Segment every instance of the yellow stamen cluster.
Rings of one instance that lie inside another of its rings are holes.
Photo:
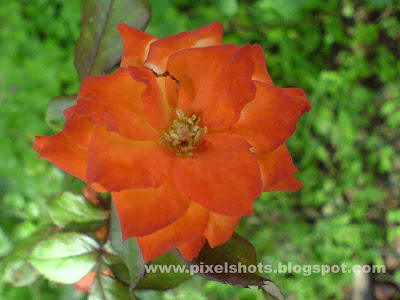
[[[175,152],[176,156],[182,157],[187,156],[189,157],[193,155],[192,151],[194,150],[202,135],[207,134],[207,127],[201,128],[197,125],[200,121],[200,117],[193,115],[190,117],[185,117],[183,111],[177,108],[176,113],[177,118],[173,122],[168,131],[163,133],[158,142],[162,145],[166,146]]]

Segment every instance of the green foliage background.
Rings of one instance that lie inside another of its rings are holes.
[[[192,29],[219,19],[225,26],[225,43],[259,43],[266,51],[268,69],[277,86],[301,86],[307,93],[314,108],[300,120],[296,134],[289,140],[289,147],[299,170],[298,177],[305,186],[297,193],[276,192],[262,195],[255,205],[255,214],[241,221],[239,232],[254,243],[262,263],[276,266],[277,262],[297,264],[353,264],[384,263],[385,257],[396,252],[395,241],[400,238],[399,174],[400,160],[400,1],[380,0],[361,1],[337,0],[258,0],[252,1],[236,0],[197,1],[185,0],[151,0],[153,17],[146,31],[160,37]],[[39,159],[32,149],[33,136],[54,134],[44,121],[44,112],[51,99],[60,94],[77,93],[80,82],[73,65],[74,46],[80,30],[80,0],[45,0],[23,1],[5,0],[0,3],[0,257],[5,256],[17,242],[31,235],[43,220],[39,218],[46,202],[67,186],[75,183],[55,167]],[[306,275],[298,274],[270,274],[286,295],[296,295],[298,299],[344,299],[348,297],[352,274]],[[169,292],[141,292],[141,299],[262,299],[261,294],[252,289],[243,290],[196,278]],[[26,288],[15,288],[0,280],[0,299],[80,299],[84,297],[68,286],[61,286],[41,280]],[[400,270],[392,270],[394,280],[400,283]]]

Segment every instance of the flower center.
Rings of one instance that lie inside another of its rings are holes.
[[[163,135],[159,138],[158,143],[164,145],[170,149],[175,152],[176,156],[183,157],[187,156],[189,157],[193,155],[192,151],[195,149],[202,135],[207,134],[207,127],[202,128],[197,125],[200,121],[200,117],[193,115],[190,117],[185,117],[183,111],[177,108],[176,112],[177,118],[175,119],[167,132],[163,132]]]

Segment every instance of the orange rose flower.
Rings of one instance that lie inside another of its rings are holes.
[[[222,43],[223,26],[218,22],[195,30],[159,39],[124,24],[118,26],[124,45],[121,67],[113,73],[102,76],[89,76],[84,79],[79,92],[77,104],[64,112],[66,120],[63,131],[51,137],[37,137],[34,146],[40,157],[50,161],[63,170],[87,182],[94,190],[111,192],[121,224],[123,238],[135,237],[146,261],[150,261],[176,247],[186,259],[191,260],[198,255],[206,240],[213,248],[230,240],[240,217],[251,214],[254,200],[264,191],[297,190],[303,185],[293,177],[297,171],[284,142],[294,133],[299,116],[310,109],[310,105],[301,89],[275,87],[267,71],[263,50],[258,44],[241,46]]]

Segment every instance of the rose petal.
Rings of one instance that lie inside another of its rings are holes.
[[[254,68],[250,44],[240,48],[234,45],[225,45],[221,46],[209,47],[201,49],[191,49],[183,50],[171,56],[168,62],[168,70],[170,74],[180,82],[180,86],[178,103],[178,107],[187,115],[194,113],[202,119],[200,125],[206,126],[211,130],[219,130],[227,128],[237,121],[240,116],[240,112],[245,105],[254,98],[256,89],[255,85],[251,79],[254,72]]]
[[[165,94],[165,79],[156,77],[153,72],[146,68],[130,67],[129,71],[132,77],[137,81],[144,83],[147,87],[142,96],[143,111],[146,118],[149,123],[155,130],[159,131],[163,130],[164,131],[168,128],[170,121],[169,115],[170,111],[167,100]]]
[[[77,105],[74,105],[68,108],[63,111],[63,114],[65,118],[65,122],[68,122],[72,117],[73,116],[75,115],[77,109]]]
[[[96,192],[100,193],[104,193],[109,192],[106,189],[99,184],[98,183],[94,183],[89,186],[94,189]]]
[[[246,141],[240,137],[217,133],[215,134],[208,134],[204,137],[203,142],[193,154],[193,157],[188,157],[176,159],[173,168],[174,179],[178,188],[189,200],[197,202],[213,212],[226,215],[239,216],[247,215],[252,213],[253,201],[260,195],[262,186],[260,169],[259,168],[256,155],[248,150],[252,146]]]
[[[208,226],[204,234],[208,241],[209,245],[213,248],[223,244],[227,242],[231,238],[240,218],[238,217],[228,216],[214,213],[210,213]]]
[[[292,176],[289,177],[284,179],[280,181],[275,185],[268,187],[265,191],[265,192],[276,191],[296,191],[300,189],[303,185],[301,182],[294,177]]]
[[[203,233],[207,226],[209,212],[200,205],[192,202],[186,212],[172,224],[154,233],[143,237],[138,237],[137,241],[142,253],[143,257],[146,262],[154,259],[176,247],[190,241],[197,239],[203,235]]]
[[[168,174],[168,170],[171,164],[173,157],[173,153],[166,148],[158,145],[156,141],[135,141],[124,138],[114,133],[109,132],[102,128],[96,127],[93,133],[89,149],[89,157],[87,169],[87,181],[90,183],[96,182],[100,184],[109,191],[119,191],[127,189],[155,187],[159,187],[164,181]]]
[[[177,190],[171,176],[169,176],[160,187],[156,188],[138,189],[131,189],[112,193],[112,197],[118,214],[122,229],[123,239],[139,236],[148,235],[169,225],[185,213],[190,204],[189,200],[183,197]]]
[[[209,47],[198,49],[191,49],[183,50],[173,55],[169,58],[167,67],[168,71],[175,79],[179,81],[179,88],[178,103],[177,107],[181,109],[184,113],[188,115],[192,113],[191,108],[194,102],[213,97],[214,87],[218,85],[218,77],[225,67],[227,63],[240,48],[235,45],[221,45],[223,46]]]
[[[88,185],[84,187],[83,192],[84,197],[90,201],[93,204],[97,206],[100,204],[100,201],[98,200],[96,191],[93,189]]]
[[[74,284],[74,288],[79,291],[86,293],[89,292],[90,288],[92,285],[94,281],[96,276],[96,272],[90,272],[79,281]]]
[[[165,91],[169,106],[170,110],[173,111],[175,110],[177,105],[178,99],[178,92],[180,84],[170,76],[166,76],[165,79]]]
[[[41,136],[35,138],[34,149],[39,153],[40,157],[51,162],[64,171],[73,175],[83,180],[86,178],[86,167],[88,159],[88,152],[87,147],[94,127],[85,116],[74,114],[65,124],[63,131],[55,135],[49,137]]]
[[[198,238],[189,242],[183,244],[177,247],[180,251],[181,255],[188,261],[192,261],[194,258],[198,256],[206,241],[206,240],[205,236],[202,236]]]
[[[72,143],[66,138],[65,133],[62,132],[50,137],[36,137],[34,148],[40,155],[39,157],[47,160],[51,162],[64,171],[70,174],[83,180],[85,180],[85,173],[87,162],[87,158],[88,154],[87,150],[81,147],[76,144]]]
[[[127,68],[119,68],[117,71],[103,76],[86,76],[83,82],[78,97],[77,112],[86,115],[93,124],[101,126],[106,126],[107,130],[119,133],[120,135],[130,139],[139,140],[153,140],[158,138],[158,134],[150,125],[147,121],[143,110],[142,95],[146,87],[146,85],[133,79]]]
[[[79,146],[86,148],[88,147],[92,134],[94,127],[93,125],[85,116],[76,114],[71,117],[69,121],[65,125],[63,131],[69,141],[78,145]]]
[[[238,134],[242,136],[250,142],[254,147],[256,154],[262,154],[270,152],[274,150],[287,140],[295,131],[297,122],[303,108],[287,96],[283,89],[255,81],[257,88],[257,92],[254,100],[248,103],[243,109],[239,120],[230,130],[231,133]]]
[[[142,31],[136,29],[123,23],[117,24],[117,28],[122,38],[123,42],[123,53],[121,63],[121,67],[130,66],[142,66],[148,55],[150,44],[157,39],[149,34]]]
[[[189,31],[159,39],[151,44],[148,56],[144,64],[158,74],[162,74],[166,71],[167,61],[170,55],[183,49],[195,47],[203,47],[217,45],[222,45],[223,25],[217,21],[209,25],[201,27],[195,30]]]
[[[259,164],[262,172],[263,190],[264,192],[273,190],[277,189],[270,189],[275,186],[279,183],[289,178],[293,178],[293,175],[299,170],[294,166],[292,158],[285,144],[282,144],[279,148],[272,152],[259,157]],[[294,184],[293,179],[288,182]],[[294,187],[298,187],[297,182]]]
[[[307,112],[311,109],[311,103],[309,102],[305,93],[302,89],[298,88],[283,88],[283,89],[288,96],[294,101],[299,104],[302,105],[302,110],[301,114],[303,114]]]
[[[240,112],[247,103],[254,99],[256,88],[251,78],[254,73],[254,65],[251,60],[251,45],[247,45],[237,51],[227,63],[223,71],[217,79],[213,95],[210,97],[195,102],[192,108],[195,113],[197,112],[203,118],[203,122],[210,130],[214,129],[219,130],[224,129],[236,122],[240,116]]]
[[[252,77],[253,80],[255,80],[263,82],[267,84],[273,85],[273,82],[267,70],[266,61],[264,52],[263,48],[259,45],[257,44],[253,44],[251,48],[252,52],[253,62],[255,67],[255,71]]]
[[[97,272],[91,272],[81,279],[81,280],[74,284],[74,288],[80,291],[85,293],[89,292],[90,288],[92,285],[94,281],[97,274],[95,273]],[[113,273],[108,269],[105,269],[102,273],[109,276],[114,277]]]

